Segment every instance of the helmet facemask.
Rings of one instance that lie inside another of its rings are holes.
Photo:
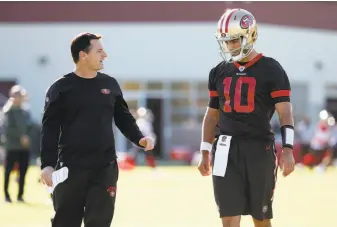
[[[229,37],[217,37],[217,40],[220,47],[220,53],[223,58],[226,62],[236,62],[241,60],[248,56],[252,51],[254,47],[254,44],[249,43],[248,34],[246,35],[241,35]],[[237,40],[235,39],[239,39],[240,43],[240,47],[236,49],[232,50],[229,50],[227,42],[233,40]]]

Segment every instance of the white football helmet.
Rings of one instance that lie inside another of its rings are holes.
[[[242,9],[230,9],[223,14],[218,22],[217,30],[216,34],[216,38],[220,46],[220,53],[224,60],[228,62],[234,62],[239,61],[244,58],[248,56],[254,48],[254,45],[256,41],[258,36],[257,31],[257,23],[254,16],[246,10]],[[231,50],[228,49],[227,42],[231,40],[235,40],[239,39],[241,43],[241,47],[239,49]]]

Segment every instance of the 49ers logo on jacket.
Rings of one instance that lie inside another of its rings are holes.
[[[110,90],[108,89],[101,89],[102,94],[110,94]]]
[[[241,19],[240,24],[241,28],[246,29],[248,29],[253,23],[253,19],[252,17],[248,15],[244,15]]]
[[[107,192],[109,193],[111,197],[114,197],[116,194],[116,187],[112,186],[111,186],[107,188]]]

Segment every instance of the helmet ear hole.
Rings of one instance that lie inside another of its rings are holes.
[[[255,30],[252,34],[252,38],[254,42],[256,41],[257,37],[257,32]]]

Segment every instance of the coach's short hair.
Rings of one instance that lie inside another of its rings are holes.
[[[101,39],[102,36],[96,34],[88,33],[81,33],[72,40],[71,45],[71,52],[74,63],[77,63],[79,60],[79,53],[82,51],[86,53],[88,53],[90,49],[91,41],[92,40],[97,40]]]

